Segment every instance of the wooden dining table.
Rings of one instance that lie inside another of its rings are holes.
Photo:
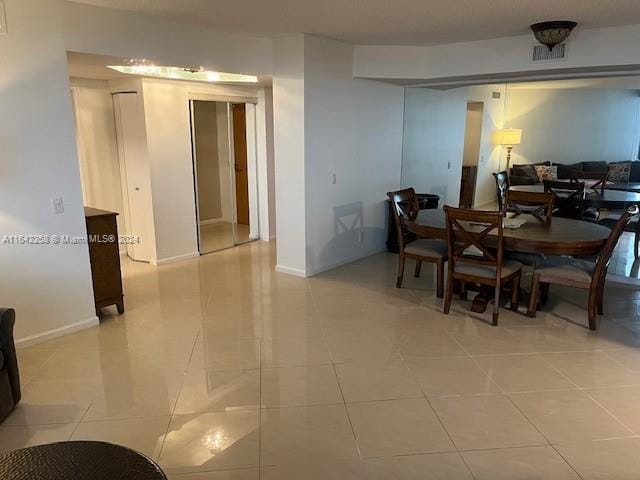
[[[591,255],[599,252],[612,230],[604,226],[589,222],[566,218],[554,217],[550,225],[546,225],[531,215],[524,214],[516,217],[525,220],[524,224],[515,229],[504,228],[503,236],[504,248],[508,251],[545,254],[550,255]],[[422,237],[446,239],[446,230],[445,213],[442,209],[422,210],[414,219],[405,219],[406,227],[412,232]],[[478,232],[483,231],[483,225],[477,225]]]
[[[560,255],[583,256],[596,254],[602,249],[610,234],[611,230],[604,226],[589,222],[572,219],[555,217],[549,225],[545,225],[533,216],[524,214],[517,217],[526,221],[517,228],[503,228],[504,250],[514,252],[535,253],[549,255]],[[414,219],[405,219],[405,224],[408,230],[421,237],[446,239],[446,223],[445,214],[443,209],[421,210]],[[484,312],[494,293],[486,289],[482,289],[474,299],[471,310],[480,313]],[[469,225],[468,230],[481,232],[486,226],[480,225]],[[497,231],[488,233],[489,240],[492,236],[497,240]]]
[[[600,208],[614,210],[622,210],[634,205],[640,205],[640,193],[631,191],[615,190],[606,186],[604,190],[599,189],[585,189],[584,206],[588,208]],[[544,192],[544,184],[537,184],[535,185],[524,185],[512,186],[508,189],[512,191],[531,192]]]

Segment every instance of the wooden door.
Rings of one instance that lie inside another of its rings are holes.
[[[232,104],[233,128],[234,156],[236,206],[237,214],[237,223],[245,225],[249,225],[249,205],[247,161],[246,122],[246,113],[245,104]]]

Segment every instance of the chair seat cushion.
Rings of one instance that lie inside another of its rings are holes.
[[[419,239],[413,242],[412,242],[405,246],[404,251],[409,254],[432,258],[443,258],[447,256],[447,246],[444,241],[435,239]]]
[[[495,267],[486,266],[457,261],[455,268],[455,272],[485,278],[496,278],[496,271]],[[522,269],[523,265],[519,262],[513,260],[505,259],[502,265],[502,278],[506,277]]]
[[[595,263],[589,261],[576,259],[569,257],[549,257],[542,266],[534,272],[540,276],[540,282],[559,283],[563,283],[567,282],[576,283],[590,283],[595,267]]]

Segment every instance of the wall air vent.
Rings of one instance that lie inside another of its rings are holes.
[[[532,49],[531,58],[532,62],[540,62],[559,61],[566,60],[566,43],[562,43],[555,46],[550,51],[547,46],[538,44],[533,46]]]

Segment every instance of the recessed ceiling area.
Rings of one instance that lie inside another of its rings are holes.
[[[108,67],[110,66],[120,66],[135,65],[135,62],[128,58],[98,55],[74,52],[67,52],[69,76],[75,78],[81,78],[97,80],[109,80],[130,77],[131,73],[124,73]],[[265,76],[258,76],[258,85],[265,86],[271,85],[271,77]],[[246,84],[246,82],[222,81],[216,83],[235,84]],[[186,67],[196,69],[200,66],[185,65],[177,65],[177,67]],[[153,64],[152,59],[146,59],[145,64]],[[155,77],[158,75],[144,75],[142,74],[138,76],[151,76]],[[189,80],[185,78],[179,79],[174,78],[174,80]]]
[[[299,33],[314,34],[355,44],[382,45],[429,45],[486,39],[531,33],[528,25],[539,21],[564,19],[578,21],[578,29],[640,23],[640,11],[637,0],[534,0],[524,1],[500,0],[242,0],[72,0],[80,3],[166,17],[190,23],[262,36],[277,36]]]

